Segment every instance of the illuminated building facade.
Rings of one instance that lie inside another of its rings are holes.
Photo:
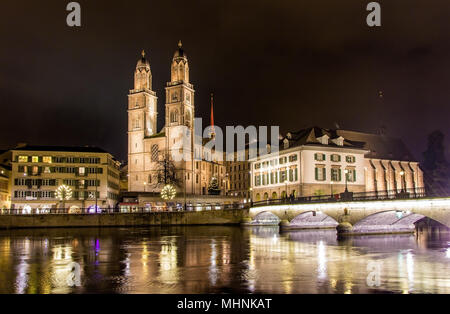
[[[332,130],[313,127],[288,134],[280,140],[280,149],[279,154],[268,154],[250,160],[251,166],[251,182],[253,201],[290,197],[339,194],[346,189],[350,192],[383,191],[390,190],[399,193],[407,189],[423,189],[423,174],[418,163],[414,161],[403,143],[399,140],[380,135],[341,130]]]
[[[52,208],[69,208],[72,212],[76,212],[82,208],[88,208],[97,205],[100,209],[113,208],[118,201],[119,193],[119,169],[120,163],[109,153],[99,148],[93,147],[25,146],[17,147],[9,151],[11,167],[10,181],[11,185],[11,208],[21,210],[25,213],[38,212],[45,212]],[[56,190],[62,185],[67,186],[71,194],[62,206],[61,200],[57,196]]]
[[[185,157],[183,161],[174,161],[177,179],[182,184],[178,188],[183,192],[196,195],[203,195],[208,194],[208,187],[213,177],[217,178],[221,194],[225,194],[227,176],[226,173],[225,162],[217,160],[217,158],[206,156],[211,153],[206,151],[202,145],[198,150],[194,148],[194,139],[189,148],[179,148],[175,146],[182,141],[184,127],[188,127],[194,135],[195,91],[189,79],[189,63],[180,41],[172,59],[171,68],[171,81],[166,84],[165,125],[158,133],[157,126],[157,95],[152,89],[152,75],[150,65],[143,52],[137,63],[134,76],[134,89],[130,90],[128,97],[128,192],[160,192],[163,186],[158,178],[158,167],[161,160],[171,160],[172,151],[176,150]]]
[[[2,160],[0,160],[0,210],[6,209],[10,208],[11,202],[11,193],[10,174],[11,170],[10,166],[3,164],[1,164]],[[2,155],[0,151],[0,156]]]
[[[237,153],[235,153],[234,161],[227,161],[227,169],[229,177],[229,182],[228,195],[236,196],[241,197],[248,200],[251,198],[250,183],[250,167],[248,149],[245,149],[245,161],[237,161]]]

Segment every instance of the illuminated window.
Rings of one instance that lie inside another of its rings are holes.
[[[331,161],[336,162],[340,162],[341,160],[341,156],[337,154],[332,154],[331,157]]]
[[[46,163],[52,163],[52,157],[50,156],[44,156],[43,158],[43,162]]]
[[[84,167],[80,167],[79,169],[79,173],[80,175],[84,175],[85,173],[85,168]]]
[[[325,159],[325,154],[319,153],[315,153],[314,155],[314,159],[317,161],[324,161]]]
[[[45,167],[44,169],[44,173],[51,173],[50,167]]]
[[[32,162],[35,163],[39,162],[39,157],[37,156],[32,156]]]
[[[24,155],[20,156],[19,155],[18,160],[20,162],[28,162],[28,156],[22,156]]]
[[[325,167],[320,165],[316,165],[315,170],[315,177],[316,181],[325,181],[326,179],[326,171]]]
[[[353,168],[348,168],[347,179],[348,182],[356,182],[356,170]]]
[[[331,180],[335,182],[341,181],[341,169],[337,168],[332,168],[331,171]]]

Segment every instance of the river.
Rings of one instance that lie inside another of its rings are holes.
[[[53,229],[32,229],[0,231],[0,293],[167,293],[171,294],[190,293],[419,293],[450,293],[450,239],[448,235],[431,233],[426,230],[415,235],[365,236],[337,239],[335,230],[298,231],[280,232],[278,227],[183,226],[183,227]]]

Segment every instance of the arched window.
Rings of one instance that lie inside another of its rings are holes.
[[[171,123],[178,122],[178,110],[176,109],[172,111],[171,110],[170,117],[170,121]]]

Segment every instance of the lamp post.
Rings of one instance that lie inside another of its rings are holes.
[[[346,169],[344,170],[345,178],[345,193],[349,192],[348,191],[347,180],[348,182],[348,169]]]
[[[333,187],[334,181],[330,181],[330,193],[332,199],[333,197]]]

